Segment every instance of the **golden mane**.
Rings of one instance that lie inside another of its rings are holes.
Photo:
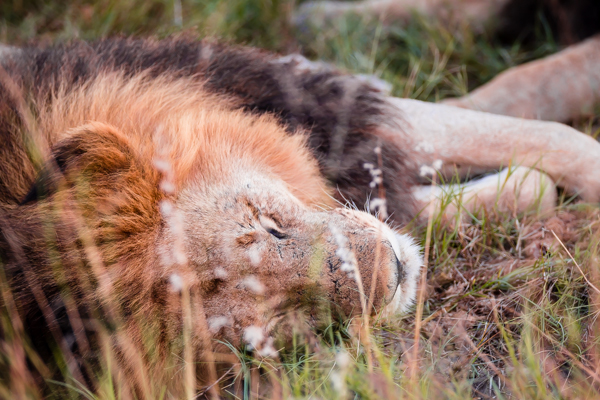
[[[307,205],[330,205],[332,201],[315,159],[306,146],[306,137],[301,131],[289,135],[273,115],[252,115],[237,108],[234,100],[207,92],[197,78],[152,77],[144,73],[128,77],[119,72],[106,72],[68,91],[63,85],[52,93],[50,101],[40,99],[36,107],[38,132],[42,132],[50,147],[62,139],[66,139],[76,128],[90,124],[98,128],[102,123],[121,133],[141,159],[154,160],[159,156],[171,162],[175,185],[180,186],[191,176],[204,182],[218,182],[227,176],[231,163],[238,162],[254,169],[259,168],[282,179],[297,198]]]

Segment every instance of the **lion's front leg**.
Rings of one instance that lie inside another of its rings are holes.
[[[585,114],[589,114],[600,100],[600,36],[595,36],[577,45],[572,46],[552,56],[509,69],[488,83],[461,98],[445,100],[445,104],[503,115],[533,119],[564,122]]]
[[[407,99],[389,98],[389,103],[392,107],[391,113],[399,124],[403,124],[408,134],[402,135],[391,125],[387,126],[381,125],[379,134],[390,142],[409,149],[414,169],[432,165],[438,160],[442,161],[441,173],[451,177],[457,170],[498,171],[501,167],[518,166],[536,169],[545,173],[556,183],[570,192],[579,194],[585,201],[596,202],[600,200],[600,176],[597,172],[600,168],[600,144],[592,138],[563,124],[515,118]]]

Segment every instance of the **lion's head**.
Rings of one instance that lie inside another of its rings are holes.
[[[204,306],[210,323],[218,320],[221,324],[213,325],[213,333],[238,338],[240,331],[249,326],[259,326],[267,329],[287,310],[301,306],[315,306],[319,301],[326,300],[339,307],[348,316],[362,312],[360,294],[361,289],[370,296],[374,274],[376,274],[373,306],[378,309],[387,304],[389,313],[405,310],[414,295],[416,275],[420,265],[418,250],[409,237],[397,233],[369,214],[345,208],[323,209],[305,204],[292,194],[283,179],[242,163],[225,182],[215,182],[208,187],[191,184],[182,191],[177,201],[189,263],[193,270],[198,272],[197,284],[203,287]],[[177,239],[166,239],[171,244]],[[358,278],[364,287],[359,288]]]

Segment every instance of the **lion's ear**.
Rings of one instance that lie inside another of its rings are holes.
[[[37,181],[24,202],[31,202],[65,191],[67,196],[57,198],[57,206],[76,207],[77,213],[85,219],[87,226],[93,229],[93,235],[97,243],[122,243],[118,240],[143,232],[147,232],[150,226],[157,226],[161,219],[157,205],[162,197],[159,187],[160,176],[152,164],[152,156],[144,153],[114,127],[105,124],[93,123],[78,128],[72,131],[52,148],[52,157],[39,175]],[[122,246],[111,251],[113,256],[121,251],[125,254],[134,250]],[[126,246],[136,242],[121,242]]]
[[[75,129],[64,139],[55,144],[52,149],[52,156],[39,173],[34,184],[21,204],[25,204],[37,201],[54,193],[61,187],[68,188],[83,185],[93,192],[113,192],[119,190],[124,183],[123,177],[129,177],[128,184],[133,184],[135,172],[144,175],[137,178],[152,178],[143,170],[147,170],[126,137],[113,127],[105,124],[97,123],[91,123]]]

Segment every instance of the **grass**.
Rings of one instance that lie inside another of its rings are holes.
[[[468,223],[445,224],[438,213],[432,217],[427,278],[422,307],[422,320],[415,322],[415,311],[386,323],[376,318],[368,332],[371,341],[365,342],[361,320],[339,321],[334,317],[317,331],[295,326],[291,343],[274,358],[260,358],[249,351],[220,344],[231,353],[214,355],[225,366],[217,372],[225,376],[214,386],[227,398],[342,398],[463,399],[470,398],[567,399],[600,398],[600,326],[598,322],[600,295],[594,287],[600,287],[600,209],[564,197],[553,215],[502,215],[491,209],[471,217]],[[118,34],[162,36],[185,30],[282,52],[300,51],[311,58],[325,60],[354,73],[373,74],[391,83],[393,95],[433,101],[466,93],[507,68],[558,51],[558,46],[542,27],[534,45],[501,46],[484,34],[475,36],[466,28],[443,26],[416,16],[408,25],[387,27],[351,16],[320,32],[296,31],[287,23],[295,2],[286,0],[182,1],[182,24],[176,21],[173,0],[110,0],[61,2],[37,0],[7,0],[0,5],[0,43],[24,44],[31,40],[58,41],[77,37],[89,39]],[[26,353],[32,366],[43,372],[46,368],[31,351],[4,279],[0,279],[1,295],[0,398],[40,398],[24,362]],[[107,337],[101,337],[103,370],[96,376],[98,393],[89,393],[68,368],[68,354],[55,353],[58,365],[63,367],[62,380],[49,382],[56,398],[129,399],[128,386],[112,376],[116,355],[110,354]],[[146,382],[148,398],[169,398],[160,381]],[[576,127],[591,135],[598,136],[595,116],[575,121]],[[425,243],[427,226],[415,223],[406,228]],[[414,355],[416,324],[419,351]],[[175,369],[182,363],[174,360]]]

